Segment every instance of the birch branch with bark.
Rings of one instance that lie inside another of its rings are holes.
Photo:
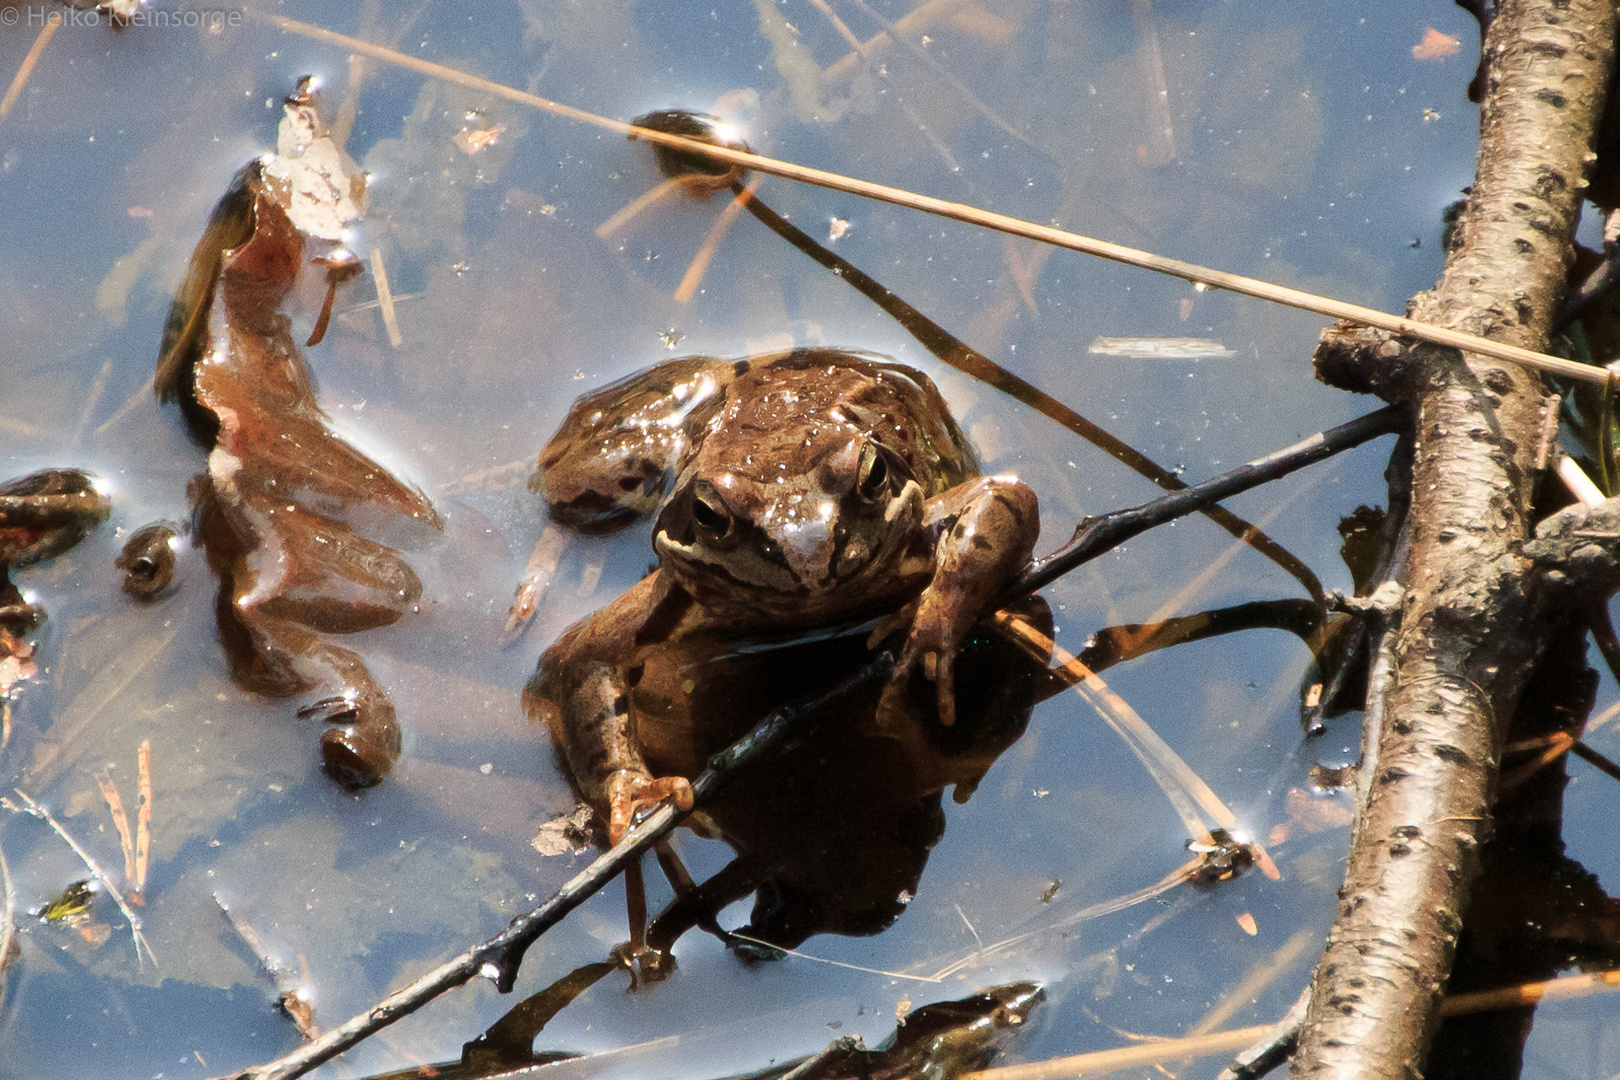
[[[1440,1020],[1440,1002],[1490,817],[1504,730],[1543,644],[1538,578],[1525,554],[1537,448],[1547,399],[1539,375],[1525,368],[1341,325],[1325,332],[1316,357],[1318,377],[1336,386],[1371,392],[1411,408],[1416,427],[1407,559],[1398,576],[1403,597],[1389,644],[1392,661],[1379,693],[1383,721],[1355,834],[1337,916],[1320,963],[1293,1066],[1295,1075],[1312,1077],[1419,1076]],[[1439,284],[1410,303],[1412,317],[1536,350],[1545,349],[1564,288],[1592,143],[1613,61],[1616,12],[1609,0],[1504,0],[1483,45],[1488,70],[1476,180]]]

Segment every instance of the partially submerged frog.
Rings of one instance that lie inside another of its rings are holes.
[[[39,472],[0,484],[0,710],[11,687],[34,673],[33,646],[26,638],[45,618],[44,610],[24,597],[11,579],[12,572],[53,558],[76,546],[90,531],[108,518],[112,505],[93,477],[77,469],[56,469]]]
[[[623,837],[640,811],[669,797],[689,808],[692,790],[684,775],[655,776],[647,763],[630,698],[651,649],[697,640],[726,644],[841,627],[881,616],[871,644],[904,630],[897,668],[877,707],[880,725],[900,714],[915,674],[932,678],[939,723],[954,724],[953,662],[975,621],[1031,554],[1039,530],[1036,495],[1014,477],[980,475],[974,455],[936,388],[922,373],[876,356],[826,349],[803,349],[733,361],[700,357],[670,361],[580,399],[542,454],[535,485],[546,494],[553,520],[585,533],[613,531],[655,511],[654,544],[660,563],[649,575],[613,603],[570,628],[545,653],[523,696],[530,716],[547,724],[572,784],[606,824],[610,843]]]

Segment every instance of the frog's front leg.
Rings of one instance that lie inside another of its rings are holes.
[[[692,788],[686,777],[653,777],[633,736],[628,669],[632,656],[648,632],[678,622],[689,601],[685,593],[667,586],[657,571],[602,610],[573,626],[543,654],[536,673],[522,695],[528,716],[547,725],[562,764],[576,791],[607,825],[610,845],[619,843],[640,811],[671,797],[682,810],[692,807]]]
[[[881,699],[877,718],[885,724],[902,710],[905,688],[919,664],[936,683],[939,719],[946,727],[955,723],[955,706],[952,674],[955,656],[991,601],[1029,560],[1039,533],[1038,504],[1033,490],[1012,476],[979,477],[950,489],[925,505],[923,527],[936,535],[932,579],[917,598],[873,635],[874,642],[906,624],[910,628],[894,673]]]

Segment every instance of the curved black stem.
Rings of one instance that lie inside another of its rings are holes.
[[[1399,407],[1390,406],[1312,436],[1292,446],[1239,467],[1209,481],[1188,487],[1144,505],[1082,520],[1069,543],[1049,556],[1036,560],[1005,589],[999,600],[1003,603],[1039,590],[1083,563],[1149,529],[1269,481],[1382,435],[1393,433],[1406,424],[1405,414]]]

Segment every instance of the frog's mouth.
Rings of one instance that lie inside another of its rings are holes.
[[[765,593],[804,598],[844,591],[852,580],[873,576],[891,561],[884,556],[897,554],[902,544],[864,541],[833,542],[829,522],[817,522],[818,528],[799,526],[791,534],[775,535],[753,527],[753,542],[730,543],[724,549],[711,547],[697,537],[684,544],[662,528],[654,536],[654,546],[663,565],[691,586],[742,587]],[[883,507],[883,528],[889,539],[915,532],[921,522],[924,500],[922,490],[915,480],[910,480]]]

